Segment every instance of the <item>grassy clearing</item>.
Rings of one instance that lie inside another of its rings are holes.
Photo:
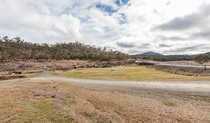
[[[78,70],[74,70],[63,72],[50,72],[51,74],[55,74],[63,76],[71,77],[76,78],[92,79],[101,80],[184,80],[205,79],[209,79],[209,77],[203,77],[197,76],[199,77],[194,76],[190,76],[178,75],[155,70],[140,66],[136,67],[131,67],[119,66],[121,67],[107,68],[94,68]]]

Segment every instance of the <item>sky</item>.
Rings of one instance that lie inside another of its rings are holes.
[[[130,54],[139,54],[145,52],[152,51],[168,55],[177,54],[196,54],[210,51],[210,0],[0,0],[0,36],[8,36],[11,38],[18,36],[25,40],[25,41],[37,43],[48,43],[50,44],[66,42],[73,42],[78,41],[87,45],[94,45],[97,47],[105,47],[108,49],[118,50]]]

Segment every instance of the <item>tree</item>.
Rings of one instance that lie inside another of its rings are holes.
[[[202,64],[206,62],[210,61],[210,57],[208,55],[204,54],[199,54],[201,55],[197,55],[195,58],[195,61],[199,63],[200,64]]]
[[[210,57],[208,55],[204,54],[199,54],[201,55],[197,55],[195,58],[195,61],[200,64],[204,64],[206,62],[210,61]],[[206,70],[206,65],[204,65],[204,69]]]

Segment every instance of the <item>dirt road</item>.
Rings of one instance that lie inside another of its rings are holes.
[[[210,94],[210,81],[113,81],[95,80],[79,79],[64,77],[54,75],[46,74],[48,73],[44,73],[32,78],[27,78],[11,80],[7,80],[7,81],[26,82],[26,81],[31,82],[37,81],[48,82],[65,82],[91,89],[107,90],[118,89],[123,89],[127,91],[136,90],[153,90],[169,92],[176,92],[192,94],[199,95],[209,96]],[[0,81],[3,82],[5,81]]]

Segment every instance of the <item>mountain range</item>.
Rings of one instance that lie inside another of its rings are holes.
[[[149,51],[151,52],[147,52],[140,54],[137,55],[146,56],[163,56],[163,55],[159,53],[153,52]]]
[[[133,55],[130,55],[131,58],[135,58],[146,59],[150,60],[163,61],[172,61],[187,60],[194,60],[195,56],[199,54],[189,55],[164,55],[159,53],[153,52],[145,52],[145,53]],[[208,53],[204,53],[202,54],[206,54],[210,56],[210,52],[206,52]]]

